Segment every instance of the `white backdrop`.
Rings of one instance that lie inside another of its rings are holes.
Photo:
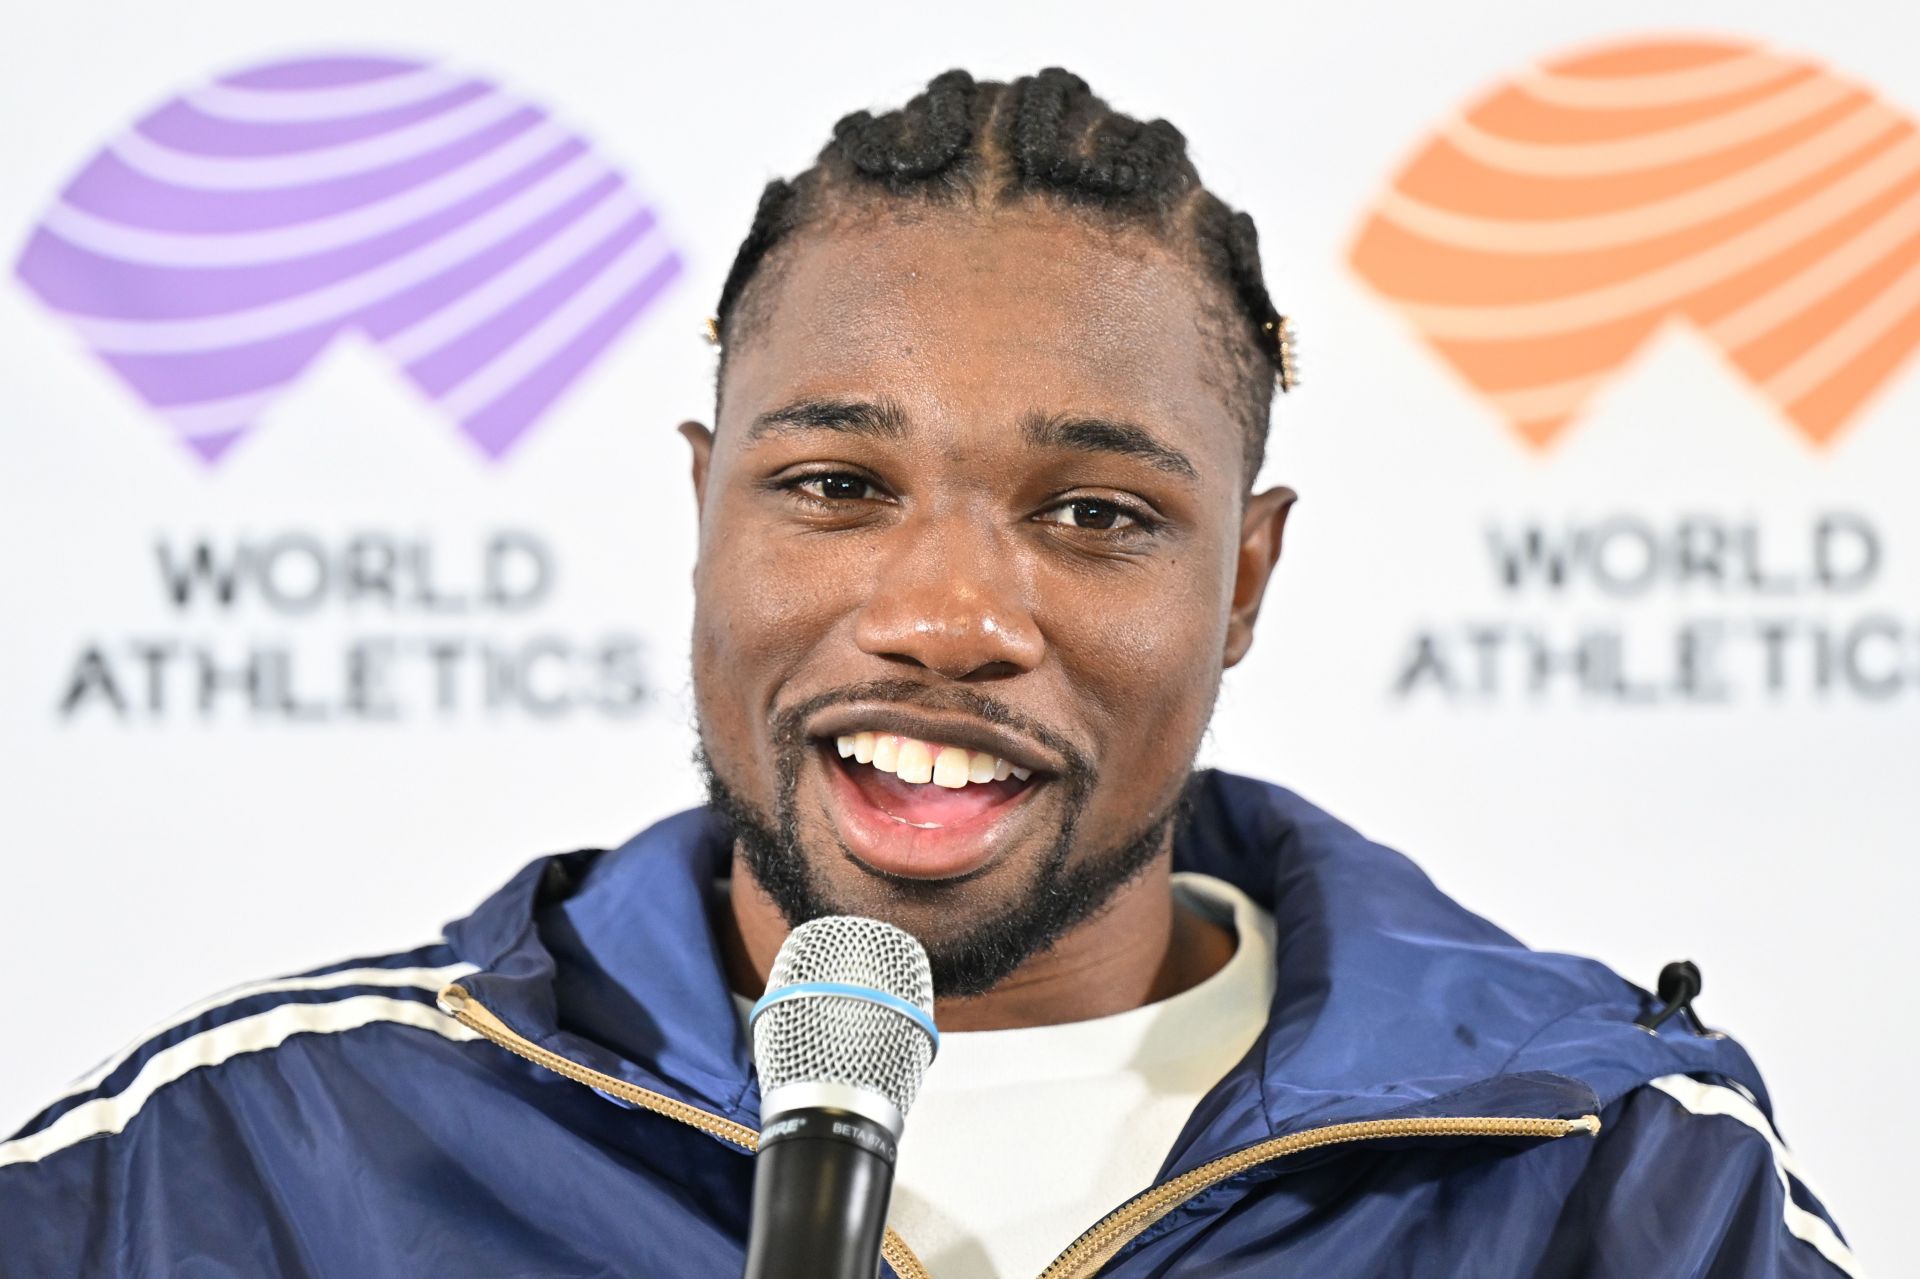
[[[1443,887],[1533,944],[1596,955],[1645,985],[1673,957],[1703,965],[1702,1016],[1742,1037],[1768,1076],[1786,1135],[1868,1264],[1897,1268],[1907,1153],[1920,1134],[1896,1073],[1913,1054],[1915,767],[1920,738],[1920,370],[1897,367],[1830,439],[1817,444],[1685,322],[1667,325],[1634,352],[1547,449],[1530,446],[1358,274],[1351,251],[1370,211],[1428,137],[1493,85],[1597,42],[1669,40],[1670,5],[1033,5],[335,3],[306,7],[178,0],[173,4],[9,5],[0,75],[0,247],[10,264],[89,158],[151,109],[214,78],[288,59],[377,53],[486,77],[584,136],[649,203],[685,268],[503,456],[490,459],[364,339],[342,334],[213,466],[204,462],[18,277],[0,279],[0,567],[6,621],[1,676],[0,1127],[10,1128],[106,1053],[173,1009],[234,982],[426,940],[537,853],[613,842],[695,800],[685,654],[694,516],[675,422],[708,412],[712,356],[698,334],[763,181],[805,165],[841,111],[897,103],[949,65],[1000,78],[1067,64],[1122,109],[1179,123],[1211,185],[1260,221],[1274,295],[1301,327],[1309,383],[1279,406],[1266,478],[1304,493],[1253,654],[1228,680],[1205,760],[1282,781],[1420,861]],[[1816,61],[1909,118],[1920,113],[1910,6],[1693,4],[1693,31]],[[1646,530],[1670,538],[1684,520],[1758,550],[1760,583],[1636,579]],[[323,591],[303,607],[316,545],[330,555],[430,557],[434,606]],[[1606,581],[1503,585],[1492,548],[1526,537],[1601,543]],[[280,603],[242,583],[232,603],[168,596],[162,560],[225,563],[241,544],[274,560]],[[1589,634],[1589,685],[1556,674],[1532,692],[1527,633],[1560,648]],[[199,662],[234,671],[251,657],[263,684],[216,683],[202,713]],[[1822,517],[1846,526],[1829,541],[1832,590],[1810,579]],[[487,545],[513,541],[498,563],[509,606],[486,604]],[[351,689],[353,663],[381,665],[384,692]]]

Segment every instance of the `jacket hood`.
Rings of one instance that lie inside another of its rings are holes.
[[[1191,815],[1176,839],[1173,868],[1226,879],[1271,912],[1276,923],[1278,982],[1267,1033],[1200,1103],[1161,1170],[1168,1177],[1253,1142],[1318,1125],[1386,1117],[1502,1115],[1565,1118],[1595,1113],[1650,1079],[1683,1073],[1736,1084],[1771,1114],[1756,1067],[1728,1036],[1695,1034],[1675,1018],[1655,1034],[1633,1023],[1654,1005],[1649,995],[1592,959],[1532,950],[1444,895],[1404,856],[1371,842],[1283,787],[1208,769],[1193,779]],[[616,850],[571,853],[536,860],[446,934],[461,959],[481,969],[462,985],[520,1035],[581,1064],[757,1128],[758,1085],[711,923],[730,864],[730,836],[704,807],[664,819]]]

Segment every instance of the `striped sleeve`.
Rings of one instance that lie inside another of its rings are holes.
[[[1823,1203],[1815,1195],[1766,1114],[1745,1092],[1720,1082],[1675,1075],[1650,1081],[1607,1108],[1597,1144],[1564,1208],[1545,1252],[1541,1275],[1561,1279],[1634,1279],[1673,1274],[1750,1279],[1860,1279],[1863,1272]]]
[[[444,1051],[476,1037],[433,1004],[440,986],[474,971],[441,942],[410,952],[366,958],[235,988],[170,1016],[80,1079],[0,1148],[0,1279],[213,1273],[257,1275],[314,1273],[314,1239],[289,1225],[288,1202],[312,1203],[315,1186],[353,1185],[368,1151],[330,1141],[340,1113],[386,1114],[419,1103],[417,1083],[445,1067]],[[422,1157],[403,1126],[387,1125],[388,1155],[402,1161]]]
[[[238,1055],[272,1049],[296,1033],[336,1033],[379,1021],[412,1024],[452,1038],[468,1034],[433,1009],[434,995],[443,985],[475,971],[472,965],[458,962],[444,942],[394,954],[358,959],[307,972],[238,986],[184,1009],[152,1027],[87,1073],[0,1145],[0,1168],[37,1161],[86,1139],[121,1132],[156,1092],[191,1072],[216,1065]]]
[[[1705,1082],[1681,1074],[1653,1080],[1650,1087],[1670,1098],[1690,1115],[1737,1123],[1763,1141],[1781,1191],[1780,1224],[1785,1233],[1810,1248],[1840,1273],[1858,1279],[1860,1274],[1854,1258],[1822,1200],[1816,1195],[1796,1160],[1767,1117],[1749,1096],[1728,1086]],[[1736,1135],[1751,1145],[1752,1139],[1743,1133]]]

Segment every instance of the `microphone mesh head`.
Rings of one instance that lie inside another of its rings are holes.
[[[835,1083],[871,1091],[887,1098],[903,1116],[911,1107],[934,1051],[926,1033],[904,1013],[862,1000],[824,994],[796,996],[764,1008],[753,1025],[754,1055],[763,1093],[793,1083]],[[855,916],[827,916],[804,923],[791,932],[775,958],[766,990],[769,995],[797,983],[832,982],[869,987],[917,1006],[932,1017],[933,997],[929,960],[914,936],[881,921]]]

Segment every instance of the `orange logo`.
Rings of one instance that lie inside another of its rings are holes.
[[[1685,316],[1815,444],[1830,442],[1920,343],[1920,132],[1901,112],[1817,65],[1756,46],[1658,39],[1574,55],[1505,83],[1438,132],[1383,193],[1352,249],[1354,267],[1533,445],[1546,447],[1654,330],[1672,316]]]

